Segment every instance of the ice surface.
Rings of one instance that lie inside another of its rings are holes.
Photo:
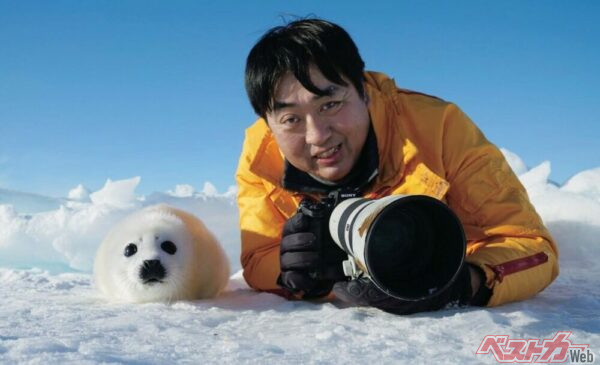
[[[140,178],[108,182],[100,191],[89,194],[80,186],[66,199],[56,199],[0,190],[0,363],[130,363],[143,364],[186,363],[427,363],[497,363],[491,355],[476,355],[475,351],[485,336],[491,334],[508,335],[512,338],[550,339],[558,331],[572,331],[572,343],[587,344],[597,357],[600,353],[600,246],[600,169],[582,171],[561,187],[550,182],[551,166],[547,161],[529,170],[518,156],[503,150],[527,190],[534,205],[558,243],[561,253],[561,275],[551,286],[531,300],[488,309],[455,309],[402,317],[388,314],[372,308],[353,308],[338,302],[291,302],[274,295],[250,291],[241,276],[239,258],[240,246],[234,187],[221,195],[209,182],[199,193],[191,185],[178,185],[170,192],[139,196],[134,193]],[[135,209],[163,202],[191,212],[201,218],[220,240],[231,261],[234,274],[225,293],[216,299],[191,302],[141,304],[112,304],[99,297],[92,284],[90,271],[96,248],[112,225]]]
[[[0,266],[15,268],[25,268],[36,267],[54,272],[68,270],[90,272],[97,247],[111,227],[123,217],[144,206],[162,203],[166,203],[193,213],[204,221],[226,249],[235,270],[240,268],[239,260],[240,244],[238,230],[237,208],[232,193],[219,194],[214,187],[208,189],[211,195],[203,193],[194,193],[189,188],[184,197],[161,193],[156,193],[143,197],[135,197],[135,190],[141,179],[137,177],[131,179],[115,181],[108,180],[102,190],[89,194],[91,201],[71,200],[66,200],[55,209],[32,214],[20,214],[21,204],[0,205]],[[23,207],[28,210],[33,204],[28,200]],[[176,187],[175,191],[181,193],[181,188]]]
[[[581,172],[569,179],[561,189],[565,191],[582,194],[596,200],[600,200],[600,184],[598,183],[600,180],[600,168],[596,168]]]
[[[128,208],[138,206],[135,195],[135,189],[141,180],[140,176],[134,178],[116,181],[108,179],[102,189],[89,195],[92,202],[97,205],[105,205],[117,208]]]
[[[195,194],[195,190],[194,187],[188,184],[179,184],[181,185],[176,185],[175,189],[171,191],[170,189],[167,193],[173,196],[182,198],[191,197]]]
[[[88,189],[81,184],[78,185],[78,186],[70,190],[68,194],[68,198],[71,200],[77,201],[86,202],[90,201],[90,193],[89,189]]]
[[[42,196],[35,194],[26,193],[13,191],[0,188],[0,205],[10,205],[19,207],[19,212],[23,214],[30,214],[45,211],[58,209],[64,202],[63,200],[49,197]]]

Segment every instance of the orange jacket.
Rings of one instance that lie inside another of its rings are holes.
[[[542,290],[558,276],[557,247],[529,200],[526,192],[497,147],[490,143],[468,117],[455,105],[433,97],[397,88],[393,80],[380,73],[367,72],[366,87],[369,97],[369,111],[376,135],[380,159],[378,176],[365,195],[378,196],[393,194],[425,194],[444,201],[458,215],[464,226],[468,244],[466,261],[481,267],[486,275],[486,285],[494,290],[488,306],[529,298]],[[285,161],[265,121],[260,119],[247,129],[236,177],[237,182],[242,246],[241,259],[244,277],[250,286],[259,290],[277,290],[276,279],[280,272],[279,259],[279,245],[283,223],[296,212],[300,198],[280,186]]]

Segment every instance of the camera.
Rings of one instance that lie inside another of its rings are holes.
[[[303,200],[298,210],[311,217],[312,231],[317,234],[320,245],[319,251],[325,267],[310,274],[317,278],[324,278],[336,280],[345,280],[364,276],[369,277],[378,288],[390,296],[407,301],[416,301],[429,298],[442,291],[453,283],[464,263],[466,240],[461,222],[448,206],[436,199],[425,195],[392,195],[378,199],[361,198],[357,190],[336,190],[318,202]]]
[[[354,189],[338,189],[331,192],[319,201],[315,201],[308,198],[301,201],[298,208],[298,212],[311,217],[309,230],[315,234],[316,240],[319,244],[318,252],[322,262],[321,267],[313,270],[308,274],[313,278],[320,280],[330,280],[337,281],[346,280],[346,275],[343,270],[343,262],[348,259],[348,254],[334,242],[329,230],[329,219],[335,208],[341,201],[359,196],[358,190]]]

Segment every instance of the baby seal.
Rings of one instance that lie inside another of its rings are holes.
[[[198,218],[186,212],[162,204],[148,207],[133,213],[120,222],[110,231],[102,242],[96,254],[94,265],[94,279],[97,286],[104,295],[115,301],[136,302],[190,300],[214,297],[226,286],[229,276],[229,263],[223,250],[215,238]]]

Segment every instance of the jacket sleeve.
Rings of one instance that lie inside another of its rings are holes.
[[[275,284],[280,271],[279,250],[280,235],[285,219],[274,205],[271,199],[269,190],[263,180],[250,171],[247,144],[247,140],[244,145],[236,174],[236,180],[238,188],[237,200],[238,204],[241,234],[241,261],[244,277],[249,286],[258,290],[278,292],[279,287]]]
[[[557,247],[528,198],[527,192],[511,169],[499,149],[488,141],[481,132],[460,109],[451,104],[446,111],[443,138],[443,162],[446,169],[446,179],[451,183],[447,198],[448,204],[457,214],[464,225],[467,238],[467,262],[474,264],[483,269],[486,275],[485,285],[492,289],[492,295],[487,306],[493,306],[512,301],[522,300],[531,297],[549,285],[558,275]]]

